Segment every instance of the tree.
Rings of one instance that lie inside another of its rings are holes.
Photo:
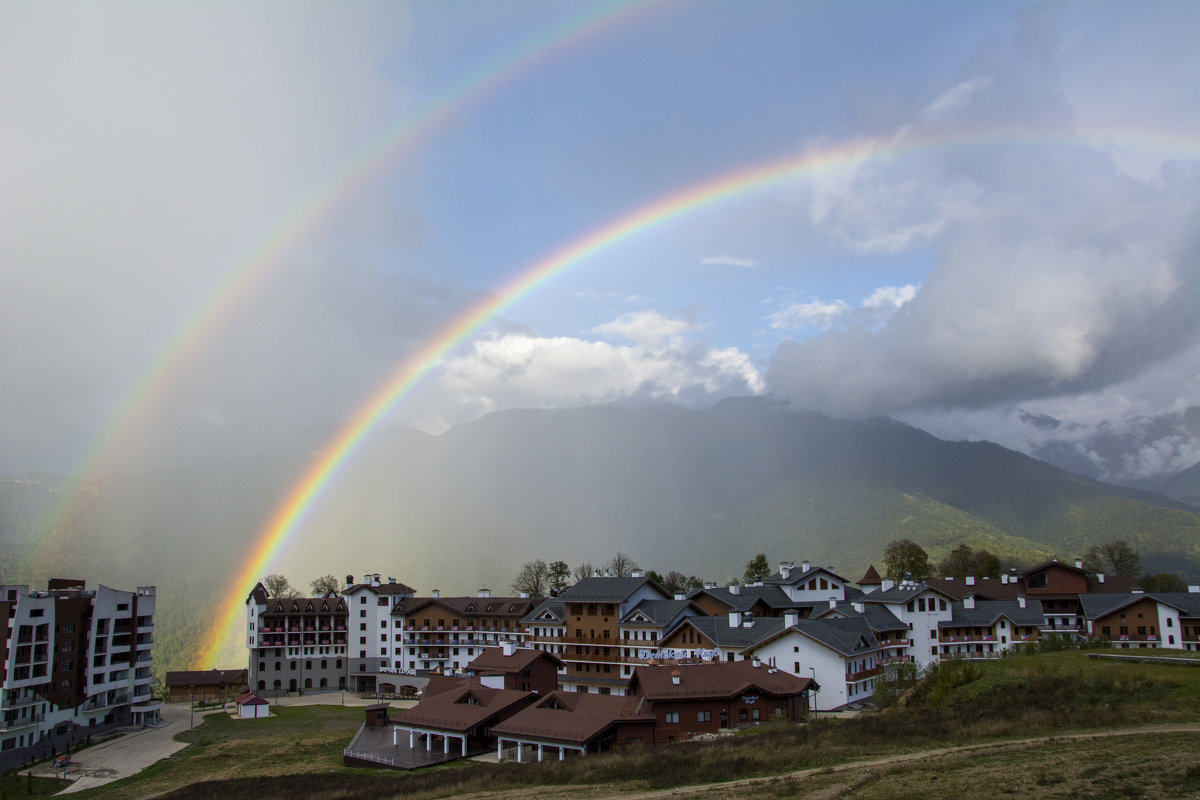
[[[932,572],[926,551],[910,539],[891,540],[885,549],[883,557],[887,574],[893,578],[902,579],[907,573],[915,580],[922,580],[931,576]]]
[[[998,577],[1001,569],[1001,563],[999,558],[985,549],[975,550],[965,544],[960,544],[951,551],[947,558],[940,562],[937,568],[938,575],[961,579],[969,575],[980,577]]]
[[[569,565],[564,561],[559,560],[553,562],[549,565],[548,578],[548,587],[551,595],[556,596],[570,586],[572,577]]]
[[[531,597],[542,597],[546,595],[549,577],[549,568],[545,561],[537,559],[522,565],[511,585],[513,591],[519,593],[526,593]]]
[[[311,588],[314,596],[319,597],[323,597],[327,596],[331,593],[338,594],[341,585],[333,575],[328,574],[317,578],[311,582]]]
[[[637,564],[632,557],[625,553],[618,551],[608,563],[605,567],[616,577],[630,577],[633,571],[639,568]]]
[[[1126,576],[1135,576],[1140,568],[1140,558],[1132,546],[1125,540],[1114,540],[1102,545],[1090,547],[1085,554],[1083,561],[1087,570],[1093,572],[1102,572],[1113,575]]]
[[[754,558],[747,562],[743,577],[746,583],[754,583],[763,580],[771,574],[771,569],[765,553],[759,553]]]
[[[583,562],[575,568],[573,574],[576,582],[593,576],[596,570],[590,562]]]
[[[1147,592],[1187,592],[1187,584],[1181,577],[1172,573],[1160,573],[1152,575],[1146,572],[1138,580],[1138,586]]]
[[[267,591],[269,596],[275,598],[294,598],[300,595],[299,591],[294,588],[285,576],[277,574],[271,574],[263,578],[262,582]]]
[[[673,595],[678,594],[685,594],[689,591],[688,576],[678,571],[672,570],[665,574],[660,582],[666,590]]]

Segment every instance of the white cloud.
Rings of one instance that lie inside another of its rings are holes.
[[[749,269],[757,266],[757,261],[750,259],[740,258],[728,256],[713,256],[704,258],[699,262],[703,265],[731,266],[741,268]]]
[[[963,82],[953,87],[940,95],[927,105],[921,113],[922,118],[933,118],[945,115],[964,108],[974,95],[991,84],[992,79],[984,77],[976,77]]]
[[[832,327],[836,321],[851,310],[851,306],[843,300],[827,301],[814,300],[800,303],[795,303],[766,317],[771,328],[777,330],[801,330],[809,328],[817,328],[826,330]]]
[[[660,347],[666,344],[679,345],[684,335],[699,330],[700,326],[693,322],[667,317],[656,311],[649,310],[625,314],[619,318],[593,328],[590,332],[604,336],[616,336],[643,345]]]
[[[899,308],[909,302],[917,295],[918,286],[910,284],[901,287],[887,286],[877,288],[856,307],[841,299],[825,301],[819,299],[790,303],[779,311],[766,316],[771,330],[800,331],[812,329],[827,331],[837,326],[858,325],[870,328],[883,324]]]
[[[901,287],[887,286],[878,288],[862,302],[862,308],[896,309],[910,301],[916,296],[918,287],[910,284]]]

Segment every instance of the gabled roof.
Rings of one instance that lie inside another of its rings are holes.
[[[620,603],[626,600],[644,586],[648,584],[663,598],[671,597],[664,588],[648,577],[635,578],[605,577],[588,577],[582,579],[561,593],[557,599],[564,602],[593,602]]]
[[[269,705],[268,701],[257,695],[249,692],[245,692],[237,697],[235,700],[236,705],[242,706],[249,705],[255,706],[260,705]]]
[[[1200,593],[1188,592],[1158,592],[1151,595],[1158,600],[1172,606],[1180,611],[1183,617],[1200,617]]]
[[[798,602],[791,599],[780,585],[744,586],[739,588],[739,593],[735,594],[726,587],[707,588],[696,590],[689,594],[689,598],[694,598],[699,594],[703,593],[726,605],[731,610],[745,611],[750,610],[757,604],[773,611],[809,606],[814,604],[807,602]]]
[[[953,627],[974,626],[987,627],[993,625],[1002,617],[1007,618],[1015,625],[1024,626],[1040,626],[1045,622],[1040,600],[1028,599],[1024,608],[1020,607],[1019,602],[1014,600],[986,601],[975,600],[975,608],[966,608],[960,603],[955,603],[952,607],[952,620],[938,622],[939,627]]]
[[[380,595],[414,595],[416,590],[402,583],[388,581],[390,582],[381,582],[378,586],[371,583],[357,583],[345,589],[341,594],[350,594],[362,590],[367,590]]]
[[[728,615],[718,616],[698,616],[688,617],[664,634],[663,640],[672,635],[681,628],[688,625],[693,627],[717,647],[745,649],[781,631],[784,627],[784,619],[775,617],[753,617],[753,626],[747,627],[741,624],[737,628],[729,626]]]
[[[858,617],[864,618],[873,632],[883,632],[900,630],[907,631],[909,626],[898,619],[890,609],[883,604],[864,604],[861,612],[856,610],[850,603],[841,603],[834,609],[827,609],[812,618],[817,619],[825,619],[836,615],[840,612],[845,618]]]
[[[926,584],[902,584],[887,590],[877,590],[863,595],[858,599],[865,603],[904,604],[926,592],[934,593],[950,601],[957,599],[940,588]]]
[[[270,598],[265,601],[265,608],[262,613],[266,615],[284,614],[345,613],[347,609],[344,600],[340,597],[306,597],[284,598]]]
[[[637,666],[629,683],[628,693],[644,695],[651,702],[659,702],[684,699],[693,700],[729,698],[750,690],[755,690],[776,696],[796,696],[816,686],[811,678],[802,678],[780,670],[774,670],[765,664],[755,667],[751,660],[691,664]],[[680,679],[678,684],[673,683],[676,676]]]
[[[785,579],[779,571],[762,580],[764,584],[775,584],[792,585],[807,580],[816,574],[824,574],[837,580],[844,584],[848,583],[849,581],[829,568],[818,566],[810,566],[806,572],[802,567],[789,569],[789,576]]]
[[[488,721],[513,713],[534,700],[538,696],[532,692],[504,689],[496,689],[484,686],[478,678],[450,678],[441,682],[434,693],[430,694],[429,689],[434,685],[432,681],[417,705],[403,712],[395,721],[401,726],[408,725],[460,732],[464,732]]]
[[[621,619],[621,624],[643,624],[663,626],[669,624],[685,610],[690,607],[700,614],[705,612],[689,600],[662,600],[653,599],[641,601]]]
[[[845,618],[833,618],[802,620],[797,625],[783,630],[757,643],[754,647],[760,647],[783,636],[794,634],[801,635],[846,657],[855,657],[882,650],[883,646],[879,643],[864,616],[853,616]],[[742,651],[745,655],[752,647]]]
[[[478,672],[486,671],[510,674],[522,671],[538,660],[546,659],[553,663],[556,669],[563,666],[562,662],[554,655],[545,651],[523,648],[516,648],[511,656],[505,656],[503,647],[494,647],[485,649],[468,664],[466,668]]]
[[[543,601],[531,612],[521,619],[521,624],[550,623],[562,623],[565,618],[565,605],[558,599],[548,599]]]
[[[596,738],[620,722],[653,722],[655,718],[648,704],[641,697],[555,691],[539,702],[518,712],[491,729],[497,734],[582,745]]]
[[[1055,558],[1029,567],[1019,573],[1020,576],[1024,577],[1054,566],[1061,567],[1086,576],[1085,570],[1072,564],[1061,562]]]
[[[1126,594],[1085,594],[1079,596],[1083,614],[1086,619],[1096,619],[1116,612],[1147,599],[1172,605],[1178,609],[1185,610],[1176,598],[1180,598],[1180,593],[1130,593]],[[1190,596],[1184,594],[1182,598],[1186,598]],[[1193,608],[1189,603],[1188,608]]]

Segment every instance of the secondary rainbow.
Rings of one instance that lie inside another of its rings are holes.
[[[263,237],[229,268],[154,351],[141,375],[116,405],[106,425],[71,471],[73,477],[82,478],[97,475],[135,420],[144,417],[176,376],[220,328],[222,323],[324,216],[391,164],[436,131],[455,120],[462,111],[493,96],[498,89],[576,46],[671,0],[616,0],[570,17],[507,50],[390,127],[355,151],[342,167],[302,196]],[[38,538],[53,533],[71,507],[74,492],[63,492],[63,497],[38,524]]]
[[[226,591],[220,612],[201,649],[201,665],[211,667],[225,646],[234,644],[240,636],[245,594],[279,554],[321,494],[364,438],[400,399],[447,354],[501,311],[549,280],[609,248],[685,214],[734,196],[796,177],[848,166],[875,158],[883,158],[950,145],[976,145],[992,141],[1010,145],[1044,145],[1048,139],[1043,133],[1021,130],[1002,137],[990,130],[987,136],[962,134],[927,138],[860,139],[739,169],[674,192],[612,221],[516,273],[515,277],[439,332],[395,372],[330,443],[274,513],[267,527],[256,539],[249,557]],[[1056,143],[1086,144],[1081,137],[1052,137]]]

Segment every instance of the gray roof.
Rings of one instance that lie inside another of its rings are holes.
[[[865,617],[849,617],[844,619],[822,619],[801,621],[795,628],[799,632],[847,656],[862,655],[882,649]]]
[[[565,618],[565,607],[564,603],[556,599],[547,599],[540,604],[531,612],[521,620],[521,624],[533,624],[545,621],[540,619],[546,611],[550,612],[553,616],[555,621],[562,622]]]
[[[665,634],[664,639],[684,624],[690,624],[718,647],[735,648],[744,649],[778,633],[785,628],[783,619],[772,617],[755,617],[753,626],[740,626],[735,628],[730,626],[726,615],[721,616],[710,616],[688,617]]]
[[[742,611],[750,609],[755,603],[760,601],[769,608],[776,610],[821,605],[808,602],[798,602],[791,599],[779,585],[766,585],[762,586],[741,586],[738,594],[733,594],[728,587],[720,587],[695,590],[688,597],[694,597],[698,594],[705,593],[729,605],[732,609]]]
[[[620,603],[627,599],[645,584],[650,584],[663,596],[667,596],[666,592],[649,578],[589,577],[582,579],[561,593],[558,599],[564,602],[595,602]]]
[[[857,599],[867,603],[903,604],[925,592],[931,592],[948,600],[954,600],[955,598],[941,590],[923,583],[906,586],[897,586],[887,590],[877,590],[869,593],[865,593]]]
[[[800,567],[792,568],[789,572],[789,577],[785,579],[779,571],[762,580],[767,584],[785,584],[790,585],[807,579],[818,572],[822,572],[838,580],[843,584],[850,582],[830,568],[810,565],[809,569],[805,571]]]
[[[857,611],[849,603],[839,603],[836,609],[829,609],[814,618],[825,619],[830,612],[841,612],[847,617],[860,617],[865,619],[872,630],[877,632],[901,630],[908,631],[908,625],[898,619],[890,609],[880,604],[865,604],[862,612]]]
[[[686,609],[694,605],[690,600],[642,600],[622,618],[621,624],[634,624],[629,621],[636,613],[640,612],[650,619],[650,623],[661,626],[669,624],[674,620]]]
[[[1200,617],[1200,593],[1188,592],[1157,592],[1151,594],[1154,598],[1178,608],[1185,617]]]
[[[967,609],[960,602],[952,605],[952,620],[944,622],[939,622],[939,626],[953,627],[970,626],[988,627],[992,625],[1002,617],[1012,621],[1014,625],[1029,626],[1040,626],[1045,623],[1041,604],[1038,600],[1027,600],[1026,607],[1022,609],[1017,601],[976,601],[974,609]]]
[[[1089,593],[1078,595],[1085,619],[1095,619],[1115,612],[1122,608],[1146,599],[1151,599],[1173,605],[1182,610],[1184,606],[1167,598],[1188,598],[1187,593],[1156,593],[1152,594],[1142,593],[1100,594]],[[1189,608],[1195,606],[1196,600],[1190,601]]]

